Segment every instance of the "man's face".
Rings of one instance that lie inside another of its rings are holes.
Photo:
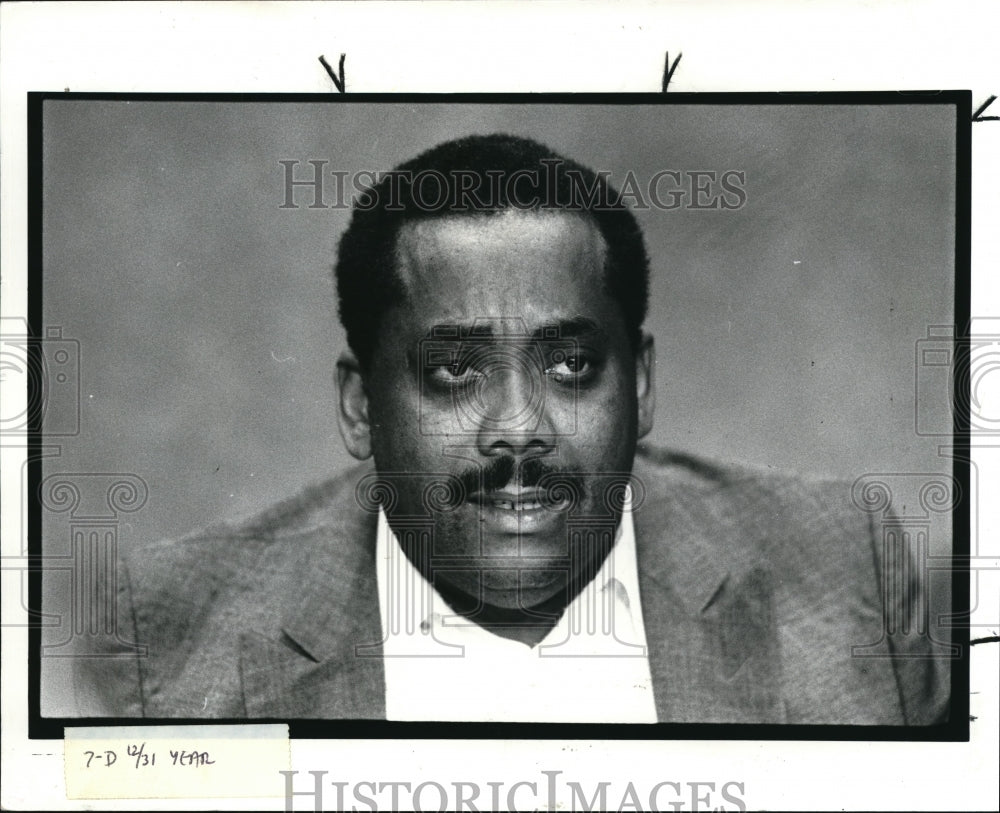
[[[632,353],[620,307],[604,290],[605,243],[594,225],[580,216],[559,212],[507,212],[490,216],[453,217],[406,224],[397,238],[398,270],[408,295],[405,302],[384,314],[380,337],[365,381],[372,449],[378,473],[393,485],[397,502],[386,511],[397,535],[403,533],[404,518],[424,517],[433,523],[431,561],[418,564],[437,584],[497,608],[533,607],[553,597],[573,578],[600,563],[570,542],[569,527],[585,516],[616,523],[619,515],[608,507],[609,474],[630,472],[640,428],[636,404],[649,386],[649,355]],[[432,496],[434,482],[451,484],[449,494]]]

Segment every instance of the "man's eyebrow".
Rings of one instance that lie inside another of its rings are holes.
[[[551,338],[573,338],[585,335],[594,335],[600,337],[605,336],[605,330],[598,322],[588,317],[579,316],[543,325],[532,332],[532,338],[538,339]]]
[[[558,339],[572,338],[584,335],[604,336],[606,332],[598,322],[588,317],[578,316],[546,323],[526,333],[522,322],[521,330],[496,331],[491,323],[483,321],[463,324],[457,323],[444,323],[433,325],[428,332],[429,338],[461,340],[472,338],[490,338],[497,337],[511,339],[527,336],[533,340]]]

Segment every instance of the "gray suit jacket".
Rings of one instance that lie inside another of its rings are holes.
[[[881,530],[851,502],[849,485],[710,463],[686,456],[646,450],[636,458],[635,473],[648,493],[634,513],[642,606],[658,718],[662,722],[799,723],[922,725],[944,720],[948,698],[947,661],[929,658],[923,637],[883,632]],[[220,527],[181,540],[139,546],[128,554],[118,585],[119,638],[148,646],[148,655],[79,659],[80,712],[88,716],[214,718],[385,718],[380,621],[374,561],[376,515],[358,507],[354,486],[371,468],[361,466],[237,526]],[[852,657],[852,647],[878,643],[887,657]],[[915,607],[922,600],[915,589],[908,594]]]

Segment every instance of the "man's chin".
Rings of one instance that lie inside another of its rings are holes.
[[[451,585],[442,585],[439,578],[437,587],[459,591],[470,599],[472,606],[483,605],[508,610],[517,610],[534,607],[550,601],[558,594],[565,591],[567,581],[566,568],[547,570],[532,568],[517,570],[504,569],[500,570],[483,569],[478,579],[466,583]]]
[[[566,570],[549,570],[527,569],[514,574],[508,572],[496,574],[484,573],[482,581],[484,599],[493,599],[488,602],[498,606],[530,606],[548,598],[567,585]],[[528,598],[534,599],[526,602]]]

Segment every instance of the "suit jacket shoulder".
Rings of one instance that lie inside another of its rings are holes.
[[[315,485],[243,522],[217,525],[176,540],[139,544],[124,553],[118,577],[118,615],[124,635],[147,649],[146,654],[128,663],[81,659],[79,681],[91,687],[82,714],[160,717],[242,717],[248,714],[240,659],[248,639],[265,635],[269,642],[316,660],[325,656],[324,648],[356,624],[357,594],[374,593],[374,515],[361,510],[355,499],[355,487],[371,467],[357,466],[328,481]]]
[[[917,619],[927,601],[906,550],[886,563],[881,530],[853,500],[850,481],[804,477],[772,469],[714,463],[689,455],[646,449],[637,457],[636,472],[651,497],[636,515],[641,560],[645,560],[652,592],[678,593],[686,622],[665,602],[645,615],[647,628],[658,632],[662,618],[676,628],[694,624],[692,638],[702,640],[711,626],[712,675],[701,675],[706,683],[730,658],[729,670],[742,668],[775,689],[765,698],[756,690],[754,703],[768,709],[750,721],[859,724],[927,724],[942,720],[948,700],[947,657],[914,625],[907,633],[888,630],[888,617]],[[886,585],[894,581],[908,586],[887,596]],[[677,632],[661,631],[676,642]],[[747,709],[746,696],[737,704]]]

